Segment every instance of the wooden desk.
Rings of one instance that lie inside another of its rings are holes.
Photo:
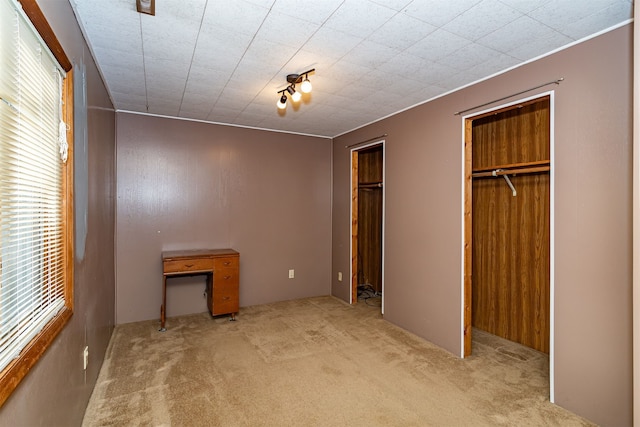
[[[238,294],[239,282],[239,253],[232,249],[209,249],[204,250],[169,251],[162,252],[163,274],[161,318],[161,326],[160,331],[165,331],[166,301],[166,286],[168,277],[203,274],[207,276],[207,284],[206,288],[208,308],[212,316],[227,314],[232,315],[230,320],[234,320],[239,308],[239,298]]]

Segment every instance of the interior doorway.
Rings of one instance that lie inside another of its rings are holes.
[[[472,354],[472,329],[476,328],[549,354],[551,367],[553,354],[552,318],[553,296],[553,247],[552,243],[553,229],[553,92],[464,118],[464,216],[463,345],[464,357]],[[551,390],[553,390],[553,376],[551,368]]]
[[[384,181],[384,141],[380,141],[352,149],[351,154],[352,199],[351,208],[351,289],[350,302],[355,305],[359,299],[363,302],[379,301],[382,314],[384,310],[384,244],[384,202],[385,198]]]

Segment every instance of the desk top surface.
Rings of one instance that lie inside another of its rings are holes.
[[[204,249],[188,250],[166,251],[162,251],[162,257],[163,261],[172,259],[191,258],[211,258],[229,256],[240,255],[237,251],[228,248],[226,249]]]

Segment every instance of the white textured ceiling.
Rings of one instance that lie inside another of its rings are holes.
[[[216,0],[156,0],[156,16],[136,13],[135,0],[69,0],[75,12],[100,69],[117,110],[138,112],[329,137],[333,137],[554,50],[631,19],[632,0]],[[276,109],[277,91],[286,88],[286,75],[316,68],[310,77],[314,91],[296,106],[289,101],[285,114]]]

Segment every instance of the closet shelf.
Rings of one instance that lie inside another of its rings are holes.
[[[476,178],[489,177],[494,177],[508,175],[512,175],[530,173],[537,173],[550,171],[550,160],[544,160],[540,161],[499,165],[488,168],[477,168],[472,170],[472,177]]]

